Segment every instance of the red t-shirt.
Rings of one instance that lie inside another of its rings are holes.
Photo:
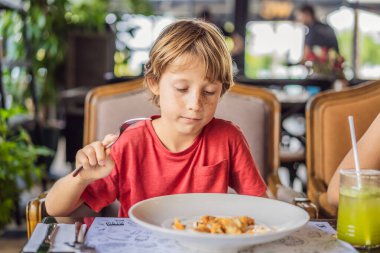
[[[91,208],[97,212],[117,199],[121,202],[119,217],[128,217],[128,210],[133,204],[146,199],[158,196],[183,193],[227,193],[228,185],[240,194],[260,196],[266,192],[266,186],[256,167],[247,143],[241,131],[230,122],[214,118],[207,124],[191,146],[185,150],[177,153],[170,152],[161,142],[155,132],[150,120],[139,122],[125,130],[123,134],[111,149],[111,156],[116,165],[108,177],[92,182],[82,194],[82,198]]]

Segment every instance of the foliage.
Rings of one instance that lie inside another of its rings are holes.
[[[139,14],[147,16],[152,15],[153,15],[153,9],[150,3],[150,0],[122,0],[120,1],[107,1],[108,3],[108,8],[109,12],[111,12],[121,14],[127,14],[125,13],[132,14]],[[81,0],[84,1],[88,1],[86,0]]]
[[[371,36],[367,34],[363,34],[361,38],[360,44],[360,52],[361,52],[360,56],[360,60],[363,64],[374,65],[380,65],[380,46],[378,41],[376,44],[376,39]]]
[[[37,90],[37,101],[46,108],[54,106],[57,99],[58,91],[64,88],[65,61],[68,49],[68,36],[71,31],[90,32],[101,32],[105,31],[105,18],[110,8],[111,3],[105,0],[30,0],[25,2],[26,4],[25,23],[23,20],[23,14],[10,10],[0,12],[0,34],[5,40],[5,57],[9,60],[27,61],[27,64],[21,67],[6,67],[3,74],[4,82],[7,93],[13,96],[13,104],[20,105],[29,109],[30,100],[29,81],[32,74],[35,79]],[[128,7],[128,10],[138,13],[148,14],[151,10],[148,0],[139,1],[135,0],[123,0],[119,3],[124,3],[123,7]],[[25,27],[26,34],[22,33]],[[31,71],[26,68],[32,68]]]
[[[56,100],[58,87],[63,84],[58,83],[62,80],[56,80],[57,72],[61,71],[65,57],[67,48],[66,42],[67,32],[67,22],[65,18],[65,14],[66,0],[61,0],[49,1],[40,0],[32,2],[27,12],[26,25],[27,36],[26,40],[29,45],[30,51],[29,59],[31,60],[34,75],[36,79],[38,101],[45,105],[52,105]]]
[[[338,33],[337,32],[337,37],[340,53],[346,60],[345,63],[345,67],[349,67],[352,68],[351,64],[352,62],[352,47],[353,35],[353,31],[349,30],[350,31],[345,31]]]
[[[104,31],[105,25],[104,21],[107,14],[108,5],[108,1],[100,0],[80,0],[72,1],[74,0],[69,1],[65,0],[65,2],[68,2],[64,15],[69,25],[73,26],[80,30],[87,31]]]
[[[9,66],[11,62],[18,60],[19,61],[25,61],[26,58],[22,25],[22,18],[20,14],[16,12],[8,11],[1,12],[0,25],[0,33],[2,37],[3,41],[3,46],[5,50],[5,59],[2,59],[3,62],[8,62],[9,64],[3,64],[2,73],[2,79],[4,87],[8,94],[12,94],[13,102],[17,105],[22,104],[24,98],[28,96],[25,86],[26,86],[26,75],[25,68],[19,66],[11,68]]]
[[[268,55],[258,56],[253,56],[246,52],[245,55],[245,75],[250,78],[259,78],[259,72],[265,72],[269,73],[271,70],[271,66],[273,62],[272,56]]]
[[[1,187],[0,196],[0,227],[10,221],[11,215],[14,211],[14,205],[18,200],[18,196],[23,189],[20,188],[18,182],[24,182],[26,189],[29,189],[33,183],[39,180],[43,174],[43,166],[36,166],[36,161],[39,156],[47,156],[52,155],[51,151],[45,148],[33,145],[29,135],[24,129],[11,127],[9,123],[11,118],[24,112],[19,108],[13,108],[8,110],[0,109],[0,183]]]

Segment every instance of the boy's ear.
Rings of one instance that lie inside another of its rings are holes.
[[[157,81],[152,77],[148,77],[147,76],[146,81],[148,87],[154,95],[159,95],[159,86]]]

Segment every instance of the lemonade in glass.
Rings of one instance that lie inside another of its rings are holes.
[[[340,170],[340,191],[338,215],[338,222],[337,226],[338,238],[347,242],[356,247],[369,248],[375,248],[380,246],[380,171],[376,170],[362,170],[359,176],[355,170]]]

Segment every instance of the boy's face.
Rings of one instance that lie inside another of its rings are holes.
[[[206,79],[205,66],[199,58],[194,56],[186,55],[177,58],[174,62],[167,66],[158,83],[153,83],[150,87],[153,93],[160,96],[159,103],[161,111],[161,118],[163,123],[167,124],[168,129],[176,131],[179,135],[197,136],[201,131],[205,125],[209,123],[214,116],[219,99],[221,95],[222,85],[218,80],[212,83]]]

